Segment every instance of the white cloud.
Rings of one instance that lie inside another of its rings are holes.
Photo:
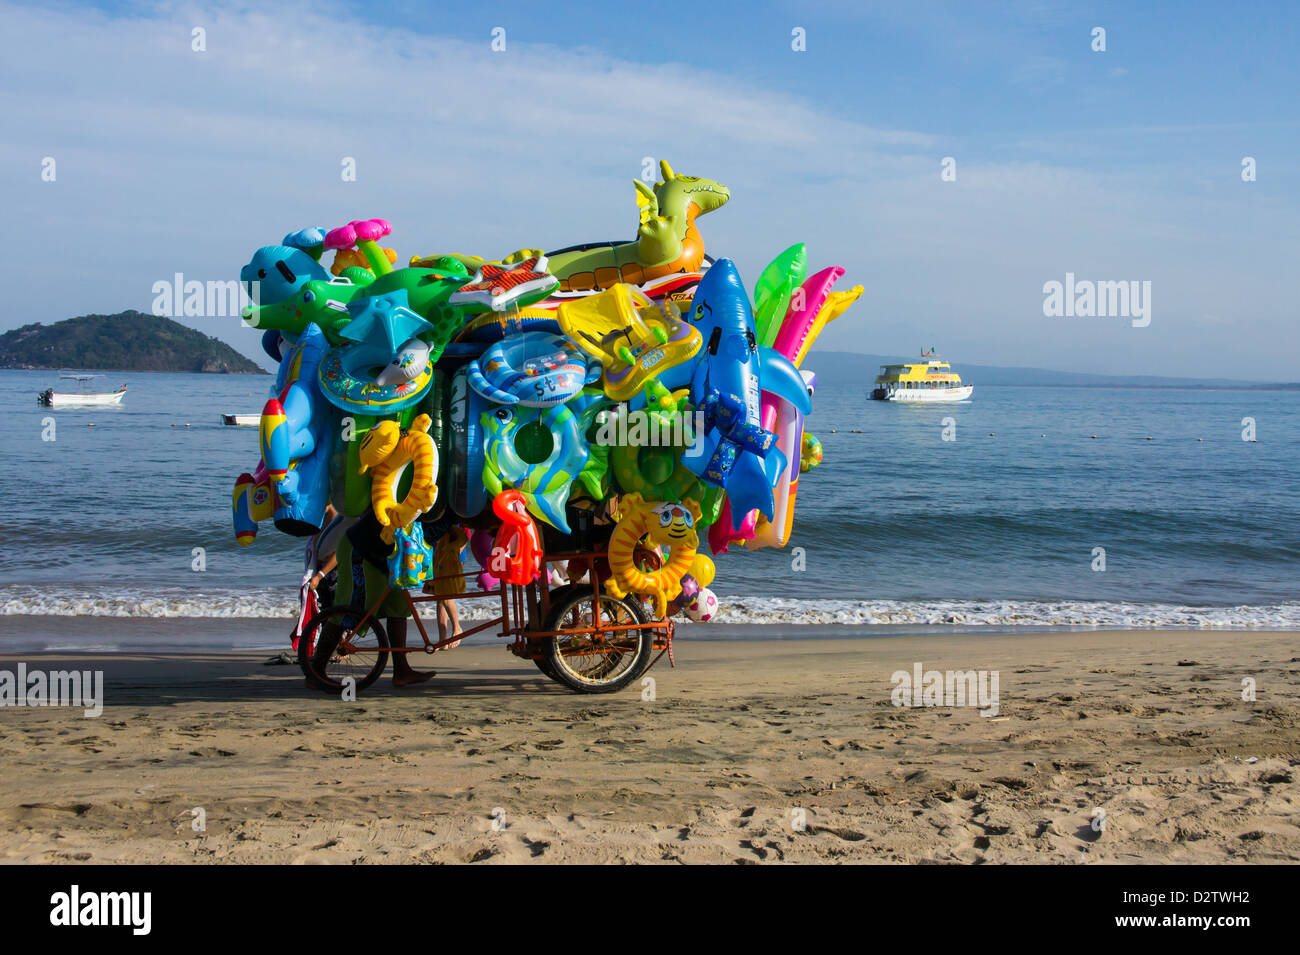
[[[824,338],[828,346],[875,352],[913,351],[913,329],[957,360],[1048,365],[1062,332],[1041,317],[1041,283],[1069,271],[1157,281],[1155,328],[1162,331],[1168,373],[1218,369],[1239,356],[1241,374],[1282,374],[1286,359],[1261,372],[1260,357],[1244,340],[1206,341],[1212,330],[1180,331],[1174,315],[1218,313],[1276,319],[1295,246],[1273,242],[1295,201],[1244,210],[1242,192],[1179,195],[1159,169],[1100,173],[1056,160],[997,162],[938,131],[877,128],[867,118],[833,114],[811,102],[682,63],[640,65],[591,49],[533,45],[512,33],[507,50],[347,21],[345,8],[314,5],[268,13],[173,7],[125,18],[68,8],[0,7],[7,33],[0,156],[10,215],[25,223],[23,279],[5,311],[8,325],[126,307],[148,308],[151,283],[179,271],[196,278],[229,278],[259,246],[297,228],[379,215],[391,220],[399,256],[450,250],[489,253],[631,236],[637,220],[631,185],[644,156],[668,158],[679,171],[717,178],[733,188],[730,206],[700,222],[711,252],[734,256],[750,281],[770,257],[795,240],[807,240],[813,268],[840,263],[868,293]],[[1105,370],[1125,361],[1106,332],[1078,325],[1072,348],[1057,361]],[[229,321],[212,331],[252,351],[257,336]],[[58,161],[58,182],[41,183],[38,164],[48,154]],[[958,182],[940,182],[939,159],[957,156]],[[207,29],[207,53],[190,51],[190,29]],[[358,182],[341,182],[340,160],[356,157]]]

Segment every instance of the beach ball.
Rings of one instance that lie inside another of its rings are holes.
[[[686,614],[693,622],[708,622],[717,615],[719,608],[717,597],[710,589],[702,587],[692,602],[686,608]]]

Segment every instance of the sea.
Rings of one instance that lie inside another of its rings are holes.
[[[685,625],[682,636],[748,639],[976,631],[1123,628],[1300,629],[1300,390],[979,386],[968,403],[920,406],[868,401],[874,368],[864,368],[861,379],[821,383],[805,425],[824,445],[823,464],[800,478],[793,534],[787,548],[749,551],[738,545],[715,557],[720,611],[713,623]],[[37,393],[60,382],[53,371],[0,371],[0,441],[4,464],[0,476],[0,648],[23,650],[282,646],[296,610],[304,544],[265,525],[251,547],[238,547],[230,525],[233,480],[258,461],[257,429],[222,425],[222,413],[258,413],[269,392],[271,376],[113,373],[96,380],[101,391],[125,381],[129,389],[121,408],[53,410],[36,405]]]

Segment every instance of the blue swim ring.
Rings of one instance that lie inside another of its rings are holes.
[[[496,405],[480,415],[483,437],[482,483],[493,497],[507,487],[522,492],[528,511],[566,534],[570,534],[565,509],[573,482],[586,465],[590,452],[581,432],[580,418],[563,405],[541,408]],[[521,451],[518,438],[527,426],[535,424],[550,432],[552,443],[549,454],[543,461],[529,461]]]
[[[601,368],[564,336],[545,332],[528,332],[509,336],[492,345],[468,366],[468,380],[470,387],[487,399],[498,404],[545,408],[563,404],[578,394],[586,384],[600,375]]]
[[[433,382],[433,363],[428,363],[421,373],[411,380],[379,386],[368,374],[372,366],[367,361],[365,369],[349,369],[349,354],[356,346],[349,345],[332,348],[321,361],[318,372],[319,384],[326,399],[342,410],[358,414],[382,416],[401,411],[418,403],[428,391]]]
[[[553,312],[542,314],[528,314],[488,312],[473,318],[464,325],[454,338],[455,342],[478,342],[486,344],[496,342],[513,335],[536,331],[560,334],[561,330],[558,320]]]

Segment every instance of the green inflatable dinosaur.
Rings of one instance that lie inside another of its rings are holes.
[[[660,161],[662,180],[653,189],[641,180],[635,180],[640,218],[637,240],[631,242],[549,254],[547,266],[549,272],[560,279],[560,291],[575,291],[607,288],[619,282],[641,284],[659,277],[698,270],[704,258],[704,243],[695,223],[697,217],[719,208],[729,200],[729,188],[715,181],[697,177],[676,175],[666,161]]]

